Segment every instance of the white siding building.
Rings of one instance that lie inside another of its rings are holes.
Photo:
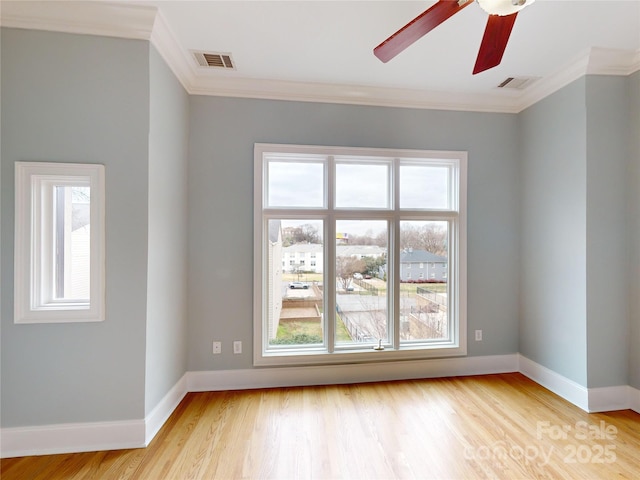
[[[290,272],[301,271],[319,273],[323,272],[323,244],[300,243],[283,248],[282,263],[282,269],[286,272]],[[374,258],[378,258],[386,254],[386,248],[373,245],[337,245],[337,256],[349,256],[361,259],[367,257]]]

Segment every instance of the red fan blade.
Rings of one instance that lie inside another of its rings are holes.
[[[487,23],[473,72],[474,75],[494,67],[500,64],[510,36],[518,12],[505,16],[489,15]]]
[[[435,4],[380,44],[374,50],[374,55],[382,61],[386,63],[397,55],[413,43],[465,7],[473,2],[468,0],[464,3],[460,4],[457,0],[440,0]]]

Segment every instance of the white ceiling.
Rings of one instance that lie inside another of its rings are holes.
[[[437,108],[501,111],[517,111],[584,73],[628,74],[640,69],[640,0],[538,0],[519,14],[501,65],[475,76],[471,74],[486,22],[486,15],[477,4],[468,6],[385,65],[374,56],[372,48],[432,5],[435,1],[244,1],[160,1],[146,0],[104,3],[7,1],[2,0],[2,25],[72,31],[144,38],[145,23],[150,22],[148,35],[190,93]],[[231,53],[236,66],[232,72],[199,68],[191,54],[192,50]],[[525,91],[504,91],[496,88],[506,77],[541,77]],[[130,26],[137,34],[123,34]]]

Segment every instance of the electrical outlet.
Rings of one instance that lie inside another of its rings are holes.
[[[242,352],[242,341],[234,341],[233,344],[233,353],[236,354],[241,354]]]
[[[482,341],[482,330],[475,330],[475,341]]]
[[[213,344],[213,354],[221,354],[221,342],[219,341],[214,341]]]

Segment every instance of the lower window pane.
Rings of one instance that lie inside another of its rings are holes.
[[[448,248],[448,223],[444,221],[402,221],[400,225],[400,338],[403,343],[450,339],[450,332],[448,298],[448,279],[449,275]]]
[[[323,223],[319,220],[298,220],[270,219],[268,223],[267,247],[268,263],[268,284],[266,330],[270,349],[290,349],[302,347],[324,346],[323,311],[323,243],[322,239]]]
[[[386,275],[388,232],[387,222],[379,220],[364,220],[352,221],[343,220],[336,222],[336,328],[336,345],[363,344],[389,343],[388,309]]]

